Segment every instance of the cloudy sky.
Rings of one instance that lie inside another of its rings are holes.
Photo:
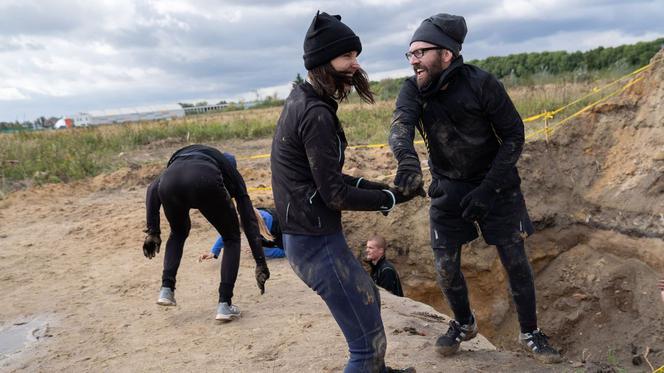
[[[33,120],[39,116],[60,116],[83,111],[207,100],[211,103],[221,99],[252,99],[276,93],[283,97],[288,91],[288,84],[299,73],[304,74],[302,55],[303,38],[316,9],[342,15],[344,21],[360,36],[364,48],[359,60],[372,79],[408,75],[410,71],[403,54],[407,49],[410,36],[421,20],[436,13],[444,12],[466,16],[469,31],[462,51],[466,59],[533,51],[558,50],[574,51],[651,40],[664,36],[664,2],[660,0],[585,0],[423,1],[393,0],[315,1],[108,0],[0,0],[0,120]]]

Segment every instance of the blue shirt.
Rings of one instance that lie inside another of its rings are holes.
[[[280,258],[285,257],[285,254],[283,248],[276,247],[274,248],[265,248],[264,246],[263,250],[266,257],[273,258]],[[214,256],[219,256],[221,251],[224,246],[223,238],[220,235],[210,250],[210,251]],[[266,211],[258,209],[259,212],[269,231],[272,228],[273,218],[271,214]]]

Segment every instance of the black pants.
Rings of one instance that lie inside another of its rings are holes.
[[[537,329],[536,303],[534,283],[532,270],[525,252],[523,240],[499,245],[497,247],[500,259],[508,275],[511,292],[515,304],[522,334]],[[434,252],[438,281],[456,320],[463,324],[470,322],[471,314],[466,283],[461,268],[461,245],[454,247],[434,248]]]
[[[192,159],[181,159],[176,161],[167,168],[161,178],[159,189],[159,194],[165,214],[170,226],[171,232],[167,241],[162,279],[162,286],[175,289],[176,276],[182,256],[185,241],[188,236],[191,226],[189,210],[193,208],[199,210],[202,214],[215,228],[224,240],[225,247],[221,267],[221,279],[219,289],[219,302],[226,302],[231,303],[234,285],[237,277],[240,257],[240,230],[236,209],[227,190],[224,186],[221,174],[218,168],[206,160]]]

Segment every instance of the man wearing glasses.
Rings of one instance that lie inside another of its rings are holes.
[[[394,183],[407,196],[423,185],[420,161],[413,143],[416,129],[425,140],[432,180],[428,193],[431,198],[430,215],[431,240],[439,284],[454,315],[446,334],[436,340],[437,351],[446,356],[456,352],[461,342],[477,336],[477,324],[469,304],[468,291],[460,266],[461,246],[478,237],[478,230],[488,244],[495,245],[508,276],[521,330],[519,340],[525,349],[543,362],[552,363],[562,361],[559,352],[548,344],[548,337],[537,327],[535,291],[532,271],[524,247],[524,239],[534,231],[526,209],[516,165],[524,144],[524,129],[523,122],[501,83],[492,75],[474,66],[464,64],[460,51],[467,32],[464,17],[447,14],[437,14],[423,21],[413,36],[406,56],[415,74],[404,82],[397,100],[390,132],[389,143],[398,162],[398,168]]]

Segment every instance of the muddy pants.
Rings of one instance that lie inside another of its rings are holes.
[[[176,276],[183,253],[184,244],[191,227],[189,212],[191,208],[198,209],[207,220],[213,225],[224,240],[225,248],[221,265],[221,280],[219,288],[219,302],[226,302],[231,303],[235,281],[237,277],[240,257],[240,235],[239,222],[235,207],[228,192],[224,186],[221,174],[218,168],[206,160],[192,159],[177,160],[166,169],[162,175],[159,187],[159,194],[165,214],[170,226],[171,232],[167,241],[162,279],[162,286],[175,289]]]
[[[430,210],[431,241],[434,253],[438,281],[456,320],[463,324],[470,322],[471,314],[466,283],[461,270],[461,249],[462,245],[478,237],[479,230],[486,242],[497,247],[499,256],[508,276],[513,299],[515,303],[522,332],[530,332],[537,328],[535,291],[532,271],[524,247],[524,238],[533,233],[534,229],[528,215],[523,196],[518,186],[500,192],[494,205],[485,218],[477,222],[468,222],[461,218],[462,210],[459,204],[462,198],[477,186],[477,183],[457,181],[444,178],[434,178],[429,191],[432,200]]]
[[[354,256],[347,244],[342,232],[329,235],[318,236],[283,234],[284,247],[291,267],[300,278],[323,299],[343,333],[348,345],[350,357],[344,372],[349,373],[371,372],[380,373],[385,371],[384,358],[386,347],[386,338],[380,312],[380,299],[379,292],[372,280]]]

